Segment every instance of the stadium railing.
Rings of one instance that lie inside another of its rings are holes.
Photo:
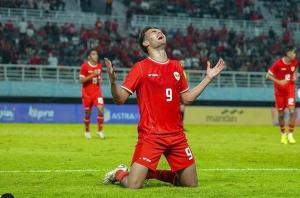
[[[79,79],[79,67],[66,66],[62,67],[53,67],[42,65],[20,65],[4,64],[0,64],[0,81],[10,81],[43,82],[66,83],[78,83]],[[272,87],[272,82],[265,79],[265,72],[252,72],[230,71],[223,71],[220,76],[213,81],[210,86],[217,87],[243,87],[247,88],[251,87],[255,87],[259,88],[264,87]],[[187,78],[191,86],[194,86],[198,83],[203,79],[205,75],[205,71],[193,70],[186,70]],[[121,83],[130,69],[126,68],[117,68],[117,79]],[[108,84],[109,82],[108,76],[104,68],[102,78],[104,84]]]

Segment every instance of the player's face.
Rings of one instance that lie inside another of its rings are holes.
[[[295,50],[290,50],[292,51],[288,51],[287,54],[287,55],[290,60],[294,60],[296,58],[296,54]]]
[[[166,37],[160,29],[149,29],[145,34],[144,41],[145,43],[155,49],[161,46],[165,46],[166,44]]]
[[[98,53],[96,51],[92,51],[89,56],[89,59],[94,62],[96,62],[94,63],[98,62]]]

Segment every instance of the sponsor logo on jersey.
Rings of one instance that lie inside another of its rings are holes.
[[[173,74],[176,80],[179,81],[180,79],[180,74],[178,72],[174,72]]]
[[[151,160],[149,158],[145,157],[140,157],[140,159],[142,159],[144,161],[151,163]]]
[[[283,71],[287,70],[287,68],[281,68],[282,72]]]

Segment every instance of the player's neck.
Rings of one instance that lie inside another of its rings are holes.
[[[289,58],[285,56],[284,55],[283,59],[282,59],[284,64],[290,64],[291,62],[290,58]]]
[[[88,61],[88,64],[93,67],[94,67],[98,64],[96,62],[92,61]]]
[[[158,50],[149,50],[149,58],[155,61],[160,63],[164,63],[168,61],[168,59],[165,49],[160,49]]]

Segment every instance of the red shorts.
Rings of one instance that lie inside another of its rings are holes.
[[[132,161],[132,165],[135,162],[144,166],[152,170],[156,169],[160,159],[160,158],[163,153],[167,160],[172,171],[175,172],[183,169],[195,163],[194,157],[190,148],[188,144],[184,133],[181,133],[177,135],[160,136],[162,135],[148,135],[144,139],[139,141],[136,146]]]
[[[97,106],[101,106],[104,105],[103,97],[99,95],[94,95],[96,96],[83,96],[82,98],[82,102],[85,110],[91,110],[91,109],[93,105]]]
[[[295,106],[296,102],[295,92],[294,91],[290,91],[292,92],[289,92],[285,94],[275,94],[275,98],[276,106],[277,110],[284,110],[286,107]]]

